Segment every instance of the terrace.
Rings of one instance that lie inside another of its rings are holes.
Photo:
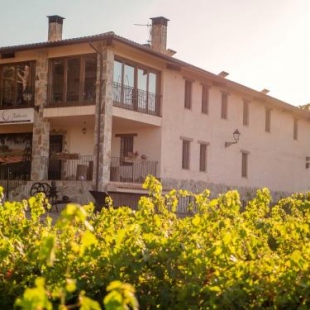
[[[94,156],[90,155],[83,155],[63,153],[47,158],[48,166],[48,180],[77,181],[90,181],[93,179],[94,167]],[[157,167],[158,163],[156,161],[142,160],[132,160],[124,158],[112,157],[111,159],[110,174],[110,181],[113,182],[136,183],[142,183],[147,175],[150,174],[157,176]],[[4,159],[0,163],[0,180],[21,180],[25,181],[30,180],[31,162],[27,160],[11,158]]]

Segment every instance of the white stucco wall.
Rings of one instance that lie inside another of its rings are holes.
[[[131,128],[129,127],[125,129],[114,126],[112,136],[112,157],[120,157],[120,141],[121,141],[120,137],[116,137],[115,135],[124,134],[131,134],[133,133],[138,135],[134,137],[134,152],[137,151],[140,157],[143,154],[147,156],[147,160],[152,161],[156,161],[160,162],[161,149],[160,144],[161,146],[161,129],[156,127],[139,126],[135,126],[135,128]]]
[[[243,126],[243,97],[231,90],[214,86],[209,87],[209,111],[207,115],[201,113],[201,106],[202,80],[194,79],[192,93],[192,106],[190,110],[184,108],[184,75],[179,71],[166,70],[163,79],[163,104],[161,170],[161,178],[204,181],[210,183],[223,184],[233,187],[266,187],[275,191],[298,191],[310,189],[310,169],[305,169],[305,159],[310,153],[310,141],[307,136],[310,131],[310,122],[299,116],[298,127],[298,140],[293,140],[293,127],[295,115],[290,111],[273,107],[271,113],[271,133],[265,132],[265,115],[266,103],[258,102],[251,98],[249,109],[249,126]],[[192,139],[190,154],[190,170],[182,170],[182,142],[181,137]],[[199,141],[208,142],[207,172],[199,172]],[[228,91],[228,116],[226,120],[221,119],[221,90]],[[241,151],[248,151],[248,178],[241,177]],[[233,141],[232,133],[236,128],[241,132],[240,140],[238,144],[225,148],[224,141]]]

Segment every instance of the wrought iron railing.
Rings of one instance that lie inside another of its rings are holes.
[[[153,115],[160,116],[160,96],[156,94],[138,89],[114,82],[113,85],[113,100],[114,106],[147,114]]]
[[[94,168],[94,155],[83,155],[68,153],[58,153],[48,158],[48,180],[68,180],[89,181],[93,180]],[[157,166],[159,162],[139,159],[129,159],[127,158],[111,157],[110,176],[110,181],[116,182],[139,183],[143,183],[147,175],[157,176]],[[31,161],[21,161],[23,162],[11,163],[0,163],[0,180],[31,180]]]
[[[0,180],[30,180],[31,168],[31,161],[20,161],[22,162],[18,162],[14,163],[15,162],[7,163],[0,163]]]
[[[94,156],[90,155],[64,154],[61,154],[50,157],[49,161],[48,176],[48,180],[92,180],[94,171]],[[110,181],[119,182],[142,183],[148,174],[157,175],[157,162],[145,160],[136,160],[122,159],[118,157],[111,157],[110,177]]]
[[[110,181],[118,182],[139,183],[143,183],[147,175],[150,174],[156,177],[157,175],[157,166],[158,162],[145,160],[114,157],[113,156],[111,160],[110,175]]]
[[[6,87],[0,88],[0,108],[5,109],[12,109],[21,108],[32,107],[34,106],[35,94],[35,87],[33,86],[27,86],[24,90],[22,85],[19,86],[21,87]]]
[[[59,106],[69,106],[86,105],[90,105],[95,104],[96,94],[96,89],[95,85],[90,85],[84,86],[80,84],[75,85],[71,84],[48,84],[47,88],[48,90],[48,98],[47,105],[48,107]]]
[[[92,180],[93,176],[93,170],[94,156],[90,155],[83,155],[68,153],[59,153],[49,157],[48,166],[48,180],[80,180],[82,181],[87,180]]]

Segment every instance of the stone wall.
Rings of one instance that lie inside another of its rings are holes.
[[[221,194],[225,193],[230,190],[236,190],[239,192],[241,200],[248,201],[255,197],[256,193],[259,188],[241,187],[242,186],[234,187],[223,184],[208,183],[206,182],[191,180],[182,180],[168,179],[164,179],[160,182],[162,182],[163,188],[168,190],[173,189],[185,189],[193,192],[194,193],[201,193],[206,189],[210,190],[210,194],[211,198],[216,198]],[[271,191],[272,198],[274,202],[275,202],[282,198],[289,196],[294,193],[290,192]]]
[[[88,192],[95,189],[91,181],[56,181],[57,195],[57,200],[62,200],[63,196],[69,197],[70,201],[83,205],[83,204],[87,204],[90,202],[94,202],[93,196]],[[9,200],[16,201],[21,201],[30,197],[30,192],[32,185],[37,182],[29,181],[25,184],[21,185],[13,190],[11,190],[9,196]],[[46,183],[51,184],[51,181],[40,181]]]

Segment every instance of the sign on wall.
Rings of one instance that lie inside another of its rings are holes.
[[[12,124],[16,124],[18,123],[22,124],[29,123],[33,123],[34,119],[34,112],[33,108],[27,108],[23,109],[12,109],[4,110],[0,111],[0,125]]]

